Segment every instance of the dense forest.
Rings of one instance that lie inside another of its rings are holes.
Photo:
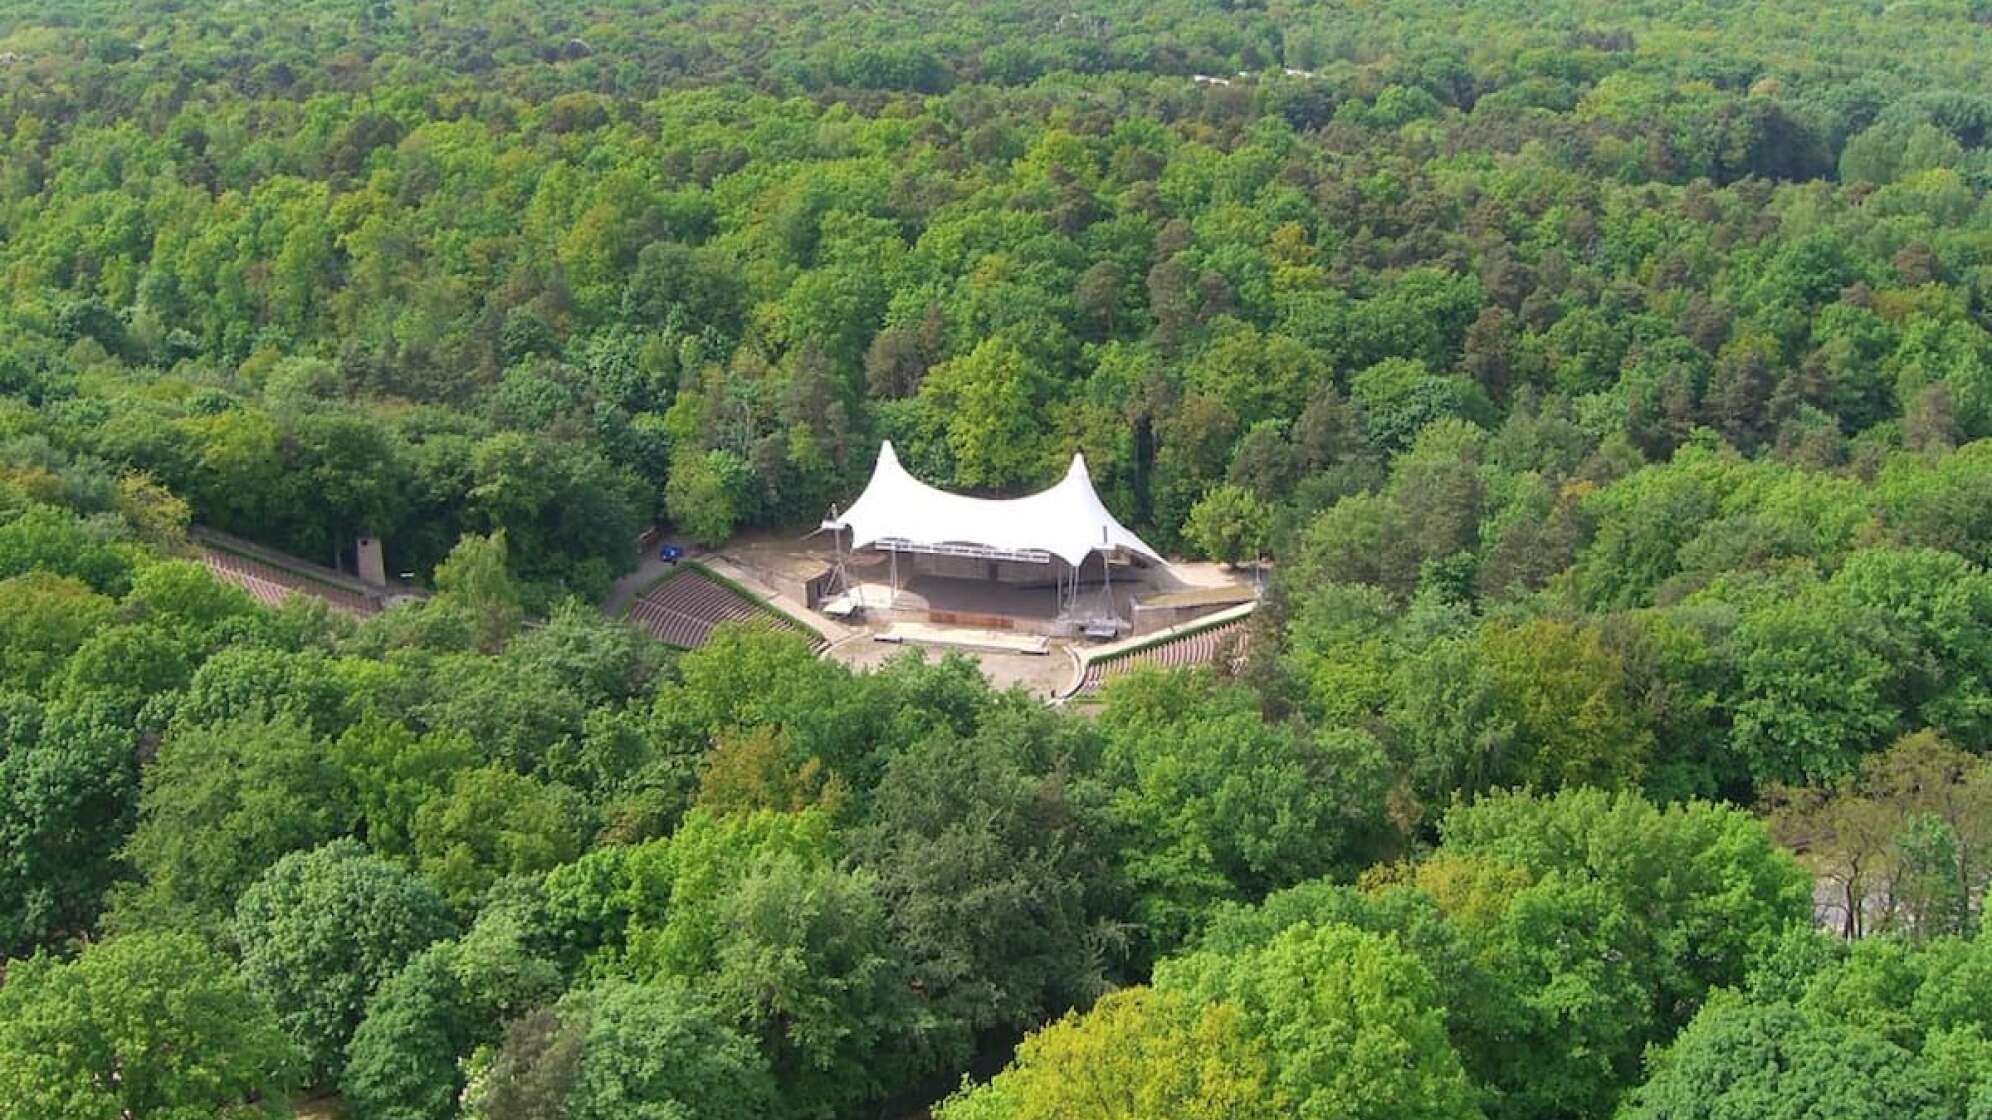
[[[336,1115],[356,1120],[1351,1118],[1355,1120],[1989,1120],[1992,1096],[1992,573],[1992,7],[1979,0],[1468,3],[1259,0],[520,2],[0,0],[0,1120]],[[1173,553],[1274,561],[1242,670],[1130,674],[1085,713],[995,690],[959,656],[852,672],[786,635],[742,627],[691,653],[669,650],[595,608],[654,522],[701,541],[814,522],[861,484],[883,439],[925,480],[989,495],[1049,484],[1078,450],[1121,519]],[[363,531],[436,595],[361,623],[302,600],[263,608],[191,559],[195,524],[327,562]]]

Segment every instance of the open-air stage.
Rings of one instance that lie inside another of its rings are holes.
[[[1169,562],[1113,517],[1094,490],[1082,457],[1075,456],[1064,478],[1051,488],[1017,498],[979,498],[940,491],[911,477],[888,444],[882,448],[871,482],[847,510],[832,510],[817,531],[801,536],[762,534],[731,541],[716,554],[766,604],[814,628],[825,638],[827,655],[860,667],[879,664],[909,644],[956,651],[975,657],[995,682],[1058,698],[1092,691],[1109,676],[1138,664],[1236,663],[1236,642],[1217,643],[1208,631],[1235,632],[1257,601],[1257,588],[1238,572],[1208,564]]]
[[[896,590],[889,572],[868,567],[852,571],[858,577],[851,589],[852,601],[869,616],[908,619],[980,629],[1011,629],[1051,635],[1060,619],[1072,613],[1073,603],[1062,600],[1054,584],[1028,585],[917,573],[900,575]],[[1109,588],[1103,583],[1079,586],[1073,594],[1080,617],[1132,617],[1138,596],[1150,585],[1140,574],[1122,574],[1120,585]]]

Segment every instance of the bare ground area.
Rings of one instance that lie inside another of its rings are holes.
[[[948,652],[958,652],[975,660],[993,685],[1001,690],[1018,685],[1039,699],[1049,699],[1070,685],[1076,673],[1076,666],[1063,643],[1055,643],[1047,654],[1037,655],[956,650],[910,644],[898,644],[875,641],[866,633],[832,647],[826,654],[858,670],[877,668],[897,656],[915,656],[937,661]]]
[[[297,1120],[346,1120],[348,1114],[341,1097],[334,1095],[324,1095],[294,1102]]]

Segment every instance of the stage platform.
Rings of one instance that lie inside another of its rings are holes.
[[[1052,586],[1037,588],[966,579],[921,575],[905,579],[896,592],[886,583],[860,582],[837,606],[857,606],[868,620],[879,622],[923,622],[941,627],[1054,635],[1082,624],[1085,619],[1117,615],[1123,619],[1131,617],[1133,601],[1144,589],[1116,584],[1111,592],[1111,606],[1106,588],[1097,585],[1080,588],[1075,613],[1061,617]]]

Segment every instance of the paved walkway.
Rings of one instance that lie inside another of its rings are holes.
[[[615,581],[610,593],[600,606],[604,614],[618,619],[626,614],[638,596],[661,577],[673,570],[674,566],[660,559],[656,553],[663,543],[677,543],[686,548],[686,558],[694,558],[698,551],[666,537],[641,549],[637,568]]]

